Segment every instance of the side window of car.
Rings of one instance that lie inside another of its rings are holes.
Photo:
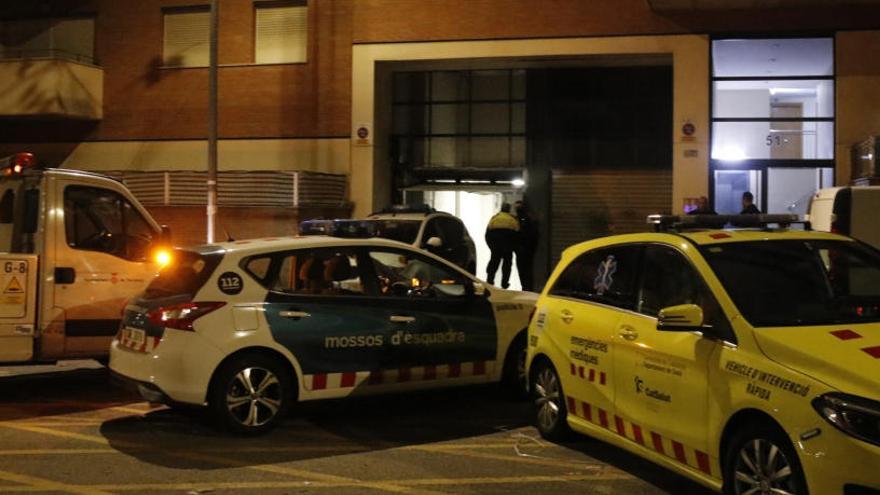
[[[439,298],[454,298],[466,296],[466,285],[470,280],[457,271],[434,260],[407,251],[374,250],[369,253],[369,257],[376,275],[380,294],[384,296],[418,298],[432,297]]]
[[[627,309],[633,309],[635,300],[635,275],[637,275],[639,250],[639,246],[619,246],[621,247],[599,249],[582,254],[568,265],[549,291],[551,295],[579,299],[607,304]]]
[[[102,252],[134,261],[142,261],[148,257],[150,246],[156,233],[134,206],[119,194],[113,191],[100,188],[80,186],[70,186],[65,188],[64,197],[65,229],[67,243],[71,248]]]
[[[463,226],[461,222],[453,218],[438,218],[442,231],[442,239],[445,247],[452,249],[457,247],[462,244],[464,235],[463,232]]]
[[[641,286],[639,292],[637,311],[650,316],[657,316],[660,310],[667,307],[685,304],[694,304],[700,306],[704,313],[704,323],[713,327],[718,335],[727,338],[732,335],[732,330],[717,301],[710,292],[703,279],[684,255],[671,247],[653,245],[645,247]]]
[[[123,198],[121,204],[123,211],[123,215],[125,235],[126,257],[132,260],[144,260],[148,258],[150,253],[150,248],[158,234],[135,207]]]
[[[358,266],[356,253],[350,249],[308,249],[276,254],[270,257],[264,256],[253,257],[245,262],[245,269],[270,290],[291,294],[316,295],[363,295],[365,290]]]

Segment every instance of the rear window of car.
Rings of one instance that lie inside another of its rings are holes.
[[[148,286],[144,295],[145,299],[161,298],[185,294],[194,295],[208,279],[222,259],[225,251],[208,246],[203,250],[175,250],[170,264],[160,271],[158,275]]]

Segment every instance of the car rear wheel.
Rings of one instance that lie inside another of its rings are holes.
[[[547,361],[538,364],[532,375],[532,387],[536,416],[536,425],[542,437],[552,441],[562,440],[571,433],[567,423],[567,410],[560,380],[553,367]]]
[[[791,443],[783,432],[777,428],[760,425],[748,425],[735,434],[729,443],[725,457],[724,474],[724,494],[729,495],[807,495],[808,491],[801,466]]]
[[[528,374],[526,368],[526,357],[527,351],[525,334],[521,334],[512,341],[509,347],[505,358],[502,376],[502,386],[504,393],[512,399],[523,400],[528,397]]]
[[[293,396],[290,377],[288,371],[278,360],[258,354],[239,356],[225,364],[216,375],[209,403],[213,415],[222,428],[239,434],[259,434],[270,430],[285,416]]]

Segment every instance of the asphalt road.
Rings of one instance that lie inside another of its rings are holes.
[[[425,393],[303,404],[278,430],[259,438],[230,437],[215,431],[197,411],[180,412],[148,404],[111,384],[106,370],[88,361],[57,366],[0,368],[0,493],[80,494],[137,493],[202,494],[403,494],[507,494],[513,492],[536,494],[649,494],[704,495],[710,492],[678,476],[609,445],[584,437],[563,445],[545,442],[529,424],[529,405],[500,399],[494,388],[480,387]]]

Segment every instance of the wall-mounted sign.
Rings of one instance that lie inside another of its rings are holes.
[[[685,142],[692,142],[696,140],[695,133],[695,126],[689,121],[683,124],[681,129],[682,135],[681,141]]]
[[[372,135],[371,128],[370,124],[360,124],[356,127],[354,141],[355,139],[355,145],[362,146],[367,146],[371,145],[372,139]]]

